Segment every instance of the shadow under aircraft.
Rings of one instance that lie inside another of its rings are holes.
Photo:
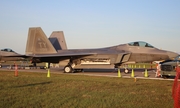
[[[29,30],[26,47],[26,56],[31,57],[34,63],[42,62],[55,63],[60,63],[58,64],[64,66],[64,72],[67,73],[73,72],[76,70],[88,69],[99,68],[97,69],[104,68],[102,69],[119,68],[122,64],[137,63],[149,63],[154,61],[163,60],[167,60],[175,57],[179,55],[178,54],[170,51],[163,50],[156,48],[148,43],[141,41],[133,42],[125,44],[121,44],[116,46],[102,48],[90,49],[69,49],[65,48],[61,50],[56,50],[54,46],[52,44],[48,39],[43,31],[40,27],[31,27],[33,28],[29,28]],[[66,44],[65,41],[64,44]]]

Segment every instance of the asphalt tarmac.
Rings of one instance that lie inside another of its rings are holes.
[[[116,69],[85,69],[81,72],[69,73],[64,73],[63,71],[63,67],[58,67],[60,68],[50,68],[50,73],[61,74],[79,75],[98,76],[111,77],[116,77],[129,78],[133,78],[148,79],[165,80],[174,80],[174,78],[173,77],[166,79],[160,77],[156,77],[156,70],[154,69],[147,69],[147,73],[145,76],[145,69],[129,69],[128,68],[129,72],[128,74],[124,73],[125,70],[124,69],[120,69],[120,73],[118,76],[118,70]],[[29,72],[36,72],[47,73],[47,70],[45,69],[39,69],[41,68],[36,69],[32,68],[33,69],[22,69],[18,68],[18,71]],[[4,66],[3,66],[0,70],[13,71],[15,71],[14,68],[10,69],[8,68],[10,67]]]

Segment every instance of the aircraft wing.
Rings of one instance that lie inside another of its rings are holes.
[[[6,56],[3,57],[17,57],[28,58],[33,56],[23,55],[10,55]]]
[[[8,57],[12,57],[17,58],[17,57],[19,58],[30,59],[35,62],[39,63],[40,62],[46,62],[57,63],[62,60],[70,59],[74,57],[75,58],[86,57],[84,56],[94,55],[98,53],[79,53],[75,52],[77,53],[62,53],[46,54],[37,54],[21,55],[15,55],[5,56]]]
[[[27,56],[31,56],[33,61],[38,62],[46,62],[55,63],[59,63],[59,61],[73,58],[79,58],[92,55],[97,54],[95,53],[56,53],[52,54],[43,54],[29,55]]]
[[[80,56],[84,56],[95,55],[98,53],[57,53],[53,54],[43,54],[29,55],[30,56],[36,58],[49,58],[54,57],[52,58],[56,57],[58,58],[65,57],[71,57]]]
[[[54,58],[69,57],[81,56],[85,56],[94,55],[98,53],[62,53],[64,54],[60,53],[57,53],[53,54],[36,54],[22,55],[9,55],[4,57],[16,57],[29,58],[29,57],[34,58],[52,58],[50,57]]]

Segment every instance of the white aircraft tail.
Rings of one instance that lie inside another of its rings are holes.
[[[51,43],[48,39],[43,31],[40,27],[32,27],[34,28],[29,28],[28,38],[27,39],[26,50],[26,54],[48,54],[57,53],[57,52],[54,47],[53,47]]]
[[[50,41],[56,50],[56,51],[61,50],[66,50],[67,48],[66,41],[65,40],[63,31],[53,31],[49,38]]]

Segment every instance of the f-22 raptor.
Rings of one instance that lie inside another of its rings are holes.
[[[90,49],[67,49],[65,48],[61,50],[56,50],[48,39],[43,31],[40,27],[31,27],[33,28],[29,28],[28,38],[27,39],[26,52],[26,56],[32,57],[33,62],[36,63],[40,62],[57,63],[64,66],[64,72],[67,73],[73,72],[77,69],[82,70],[82,69],[97,68],[119,68],[122,64],[129,63],[138,63],[138,62],[142,63],[155,61],[160,60],[165,60],[173,58],[177,56],[178,56],[178,54],[170,51],[161,50],[157,48],[156,48],[148,43],[141,41],[133,42],[125,44],[121,44],[116,46],[102,48]]]
[[[24,56],[20,54],[17,53],[11,49],[7,48],[3,48],[5,49],[1,49],[0,52],[0,69],[2,67],[1,64],[2,63],[8,61],[21,61],[25,60],[26,56]]]
[[[11,49],[7,48],[3,48],[5,49],[1,49],[0,52],[0,62],[11,61],[19,61],[24,60],[24,56],[23,58],[22,55],[17,53]],[[16,56],[14,57],[8,57],[10,56]]]

